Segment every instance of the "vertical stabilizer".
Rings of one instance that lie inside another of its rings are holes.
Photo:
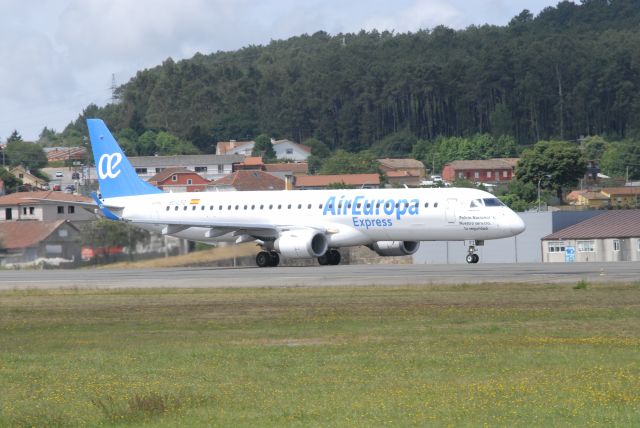
[[[87,119],[87,122],[101,194],[103,198],[108,198],[158,193],[162,191],[139,178],[131,164],[104,123],[101,119]]]

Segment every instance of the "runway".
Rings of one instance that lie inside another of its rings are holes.
[[[640,276],[640,262],[618,262],[613,263],[529,264],[426,265],[360,265],[260,268],[187,268],[112,270],[104,268],[92,269],[32,271],[0,271],[0,290],[25,289],[81,288],[192,288],[257,287],[325,287],[383,285],[393,286],[439,284],[520,283],[576,283],[582,279],[592,283],[636,282]]]

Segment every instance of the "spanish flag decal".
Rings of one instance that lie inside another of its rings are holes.
[[[200,203],[200,199],[191,199],[190,203],[191,205],[195,205]]]

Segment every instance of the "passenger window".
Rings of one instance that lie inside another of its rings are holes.
[[[302,208],[302,204],[299,204],[298,207],[298,209],[301,209]]]
[[[192,207],[192,211],[195,211],[197,207],[195,205]]]
[[[260,205],[260,210],[264,209],[264,205]]]
[[[247,210],[248,206],[246,205],[244,205],[243,209],[246,210]]]
[[[212,204],[210,207],[210,210],[213,210],[214,208],[214,207]]]
[[[319,204],[319,209],[322,209],[322,204]]]
[[[273,205],[269,205],[269,206],[270,211],[273,207]]]
[[[188,207],[186,206],[184,206],[183,210],[186,211]]]
[[[251,208],[251,210],[254,210],[255,209],[255,205],[252,205]]]
[[[231,210],[232,206],[230,205],[229,204],[227,209],[230,210]]]
[[[291,209],[291,204],[288,204],[288,209]]]
[[[311,209],[312,205],[310,204],[308,204],[308,209]]]
[[[175,211],[176,211],[180,208],[178,206],[175,206]]]
[[[170,207],[168,205],[166,208],[166,211],[169,211]]]
[[[205,210],[206,207],[203,205],[201,206],[201,210]]]
[[[429,207],[429,203],[427,202],[425,202],[424,207],[427,208]]]
[[[280,203],[277,207],[277,209],[281,209],[281,205]]]
[[[438,203],[436,203],[438,202],[434,203],[434,208],[437,208],[438,207]]]
[[[223,207],[221,204],[219,207],[219,210],[222,210],[223,208]]]

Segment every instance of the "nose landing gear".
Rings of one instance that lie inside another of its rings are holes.
[[[471,240],[473,241],[468,241],[469,248],[468,249],[468,253],[466,257],[466,262],[470,264],[475,264],[479,262],[479,256],[476,252],[476,246],[482,246],[484,245],[484,241],[479,241]]]

